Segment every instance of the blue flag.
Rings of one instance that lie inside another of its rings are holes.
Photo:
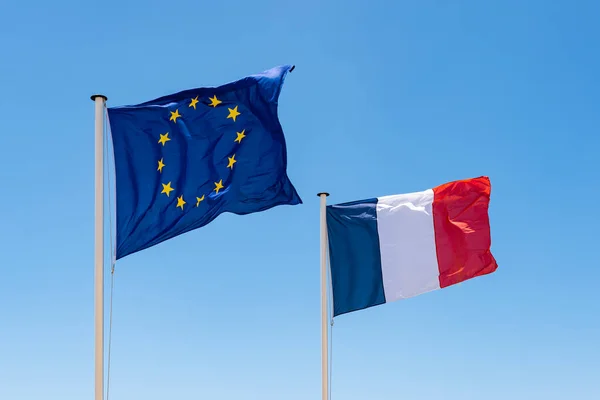
[[[290,66],[281,66],[222,86],[191,89],[136,105],[108,108],[108,116],[113,140],[115,164],[117,207],[117,259],[121,258],[210,223],[221,213],[228,212],[240,215],[263,211],[278,205],[294,205],[303,203],[286,173],[287,160],[285,139],[277,114],[278,98],[286,75],[290,70]]]

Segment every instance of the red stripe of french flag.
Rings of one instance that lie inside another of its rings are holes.
[[[433,188],[434,196],[432,206],[440,288],[442,288],[479,276],[492,273],[498,268],[497,263],[491,252],[491,238],[488,211],[490,199],[491,185],[488,177],[480,177],[447,183]]]

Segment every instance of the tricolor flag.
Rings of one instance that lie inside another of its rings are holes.
[[[487,176],[447,183],[434,188],[419,192],[387,196],[327,206],[327,223],[334,308],[334,316],[418,295],[452,285],[472,278],[494,272],[497,268],[497,264],[490,250],[491,242],[488,210],[491,188],[490,182]]]

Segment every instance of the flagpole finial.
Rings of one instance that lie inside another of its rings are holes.
[[[89,97],[92,99],[90,100],[95,101],[97,97],[98,99],[98,97],[103,98],[103,99],[106,103],[107,99],[108,98],[104,95],[100,94],[95,94]]]
[[[325,197],[329,196],[330,194],[327,192],[321,192],[317,193],[317,196],[320,197],[323,195],[325,195]]]

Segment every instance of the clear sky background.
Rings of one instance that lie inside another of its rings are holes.
[[[220,399],[301,400],[320,399],[319,191],[330,191],[329,203],[421,190],[456,179],[488,175],[493,184],[490,211],[494,254],[499,264],[498,272],[447,289],[338,317],[334,326],[332,399],[490,400],[503,399],[600,399],[600,321],[598,241],[599,199],[600,52],[600,3],[593,1],[344,1],[322,0],[288,1],[15,1],[5,0],[0,7],[0,110],[2,133],[0,217],[2,262],[0,284],[0,400],[77,400],[93,398],[94,107],[88,96],[99,91],[109,96],[109,105],[133,104],[187,88],[218,85],[282,64],[296,64],[296,70],[288,76],[280,98],[280,119],[288,141],[289,175],[305,203],[247,216],[223,215],[205,227],[121,260],[116,266],[110,399]]]

